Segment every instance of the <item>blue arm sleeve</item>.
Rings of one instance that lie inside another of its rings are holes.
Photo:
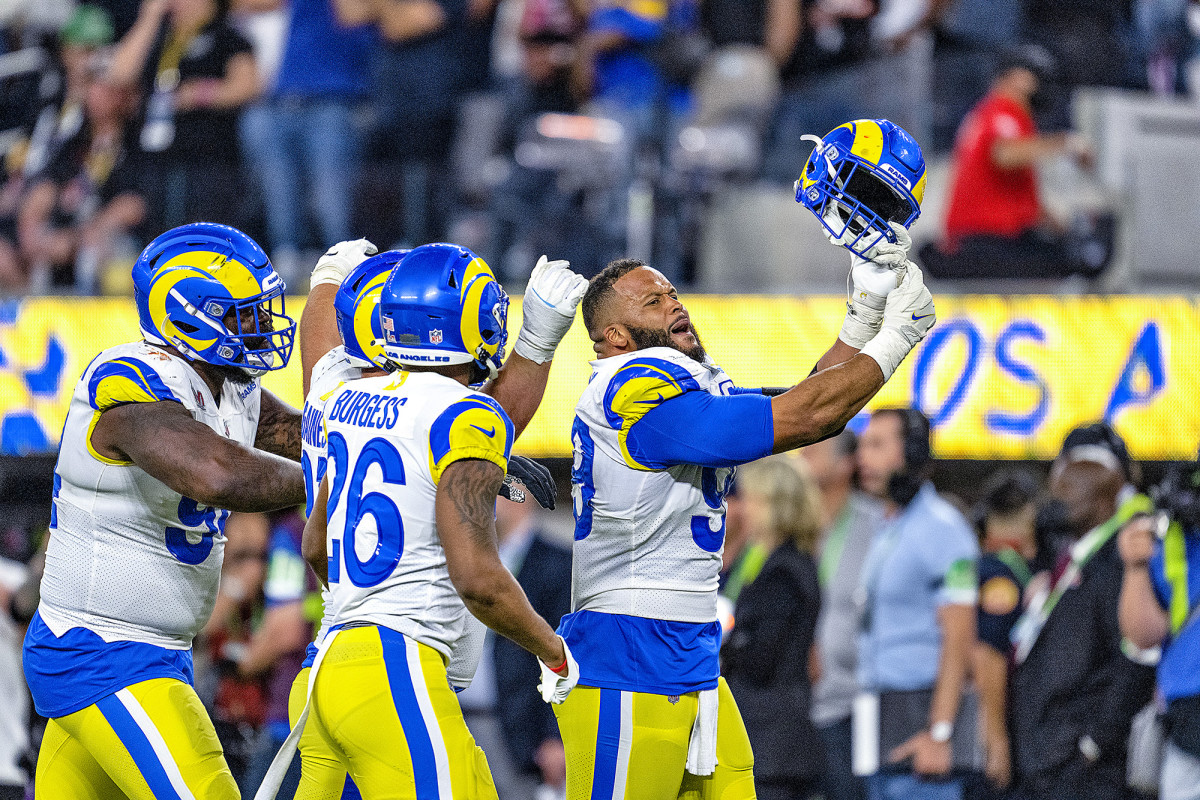
[[[716,396],[700,391],[691,391],[661,403],[632,425],[626,440],[629,453],[641,464],[652,469],[664,469],[675,464],[691,464],[714,468],[735,466],[762,458],[771,453],[774,441],[773,420],[770,399],[761,395],[745,394],[729,396]]]

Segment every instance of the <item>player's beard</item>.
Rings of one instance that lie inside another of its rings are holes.
[[[211,369],[217,372],[223,380],[232,384],[237,389],[243,389],[250,385],[255,379],[249,375],[240,367],[224,365],[209,365]]]
[[[689,329],[696,339],[696,346],[686,349],[678,346],[673,339],[669,331],[658,329],[642,328],[627,326],[631,337],[638,349],[644,349],[652,347],[668,347],[674,349],[703,364],[707,355],[694,324]]]

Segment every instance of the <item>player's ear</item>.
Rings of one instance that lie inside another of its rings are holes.
[[[595,343],[598,353],[601,348],[623,352],[636,349],[629,331],[625,326],[618,323],[612,323],[603,330],[601,341]]]

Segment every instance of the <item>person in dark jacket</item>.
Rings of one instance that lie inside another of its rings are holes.
[[[723,673],[740,708],[754,752],[757,796],[760,800],[805,800],[817,789],[824,765],[822,743],[810,719],[811,694],[810,659],[820,605],[818,573],[813,555],[821,524],[819,494],[802,460],[777,457],[747,465],[739,473],[739,486],[745,500],[746,521],[752,538],[768,552],[760,572],[742,589],[735,607],[734,626],[722,650]]]
[[[1150,501],[1140,494],[1119,502],[1126,476],[1114,451],[1097,443],[1067,448],[1053,466],[1050,492],[1063,504],[1074,541],[1060,553],[1054,570],[1034,577],[1026,591],[1027,607],[1013,630],[1015,668],[1011,678],[1010,726],[1019,796],[1033,800],[1120,800],[1125,797],[1126,749],[1132,718],[1150,699],[1154,677],[1154,668],[1133,662],[1123,653],[1118,611],[1123,569],[1117,550],[1117,531],[1135,512],[1150,510]]]

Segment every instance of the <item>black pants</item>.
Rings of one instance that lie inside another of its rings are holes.
[[[816,781],[776,781],[768,779],[756,779],[755,788],[757,800],[810,800],[816,792],[818,786]]]
[[[1125,782],[1126,771],[1124,761],[1089,764],[1080,754],[1064,765],[1026,777],[1021,781],[1016,794],[1019,800],[1125,800],[1127,793]]]

